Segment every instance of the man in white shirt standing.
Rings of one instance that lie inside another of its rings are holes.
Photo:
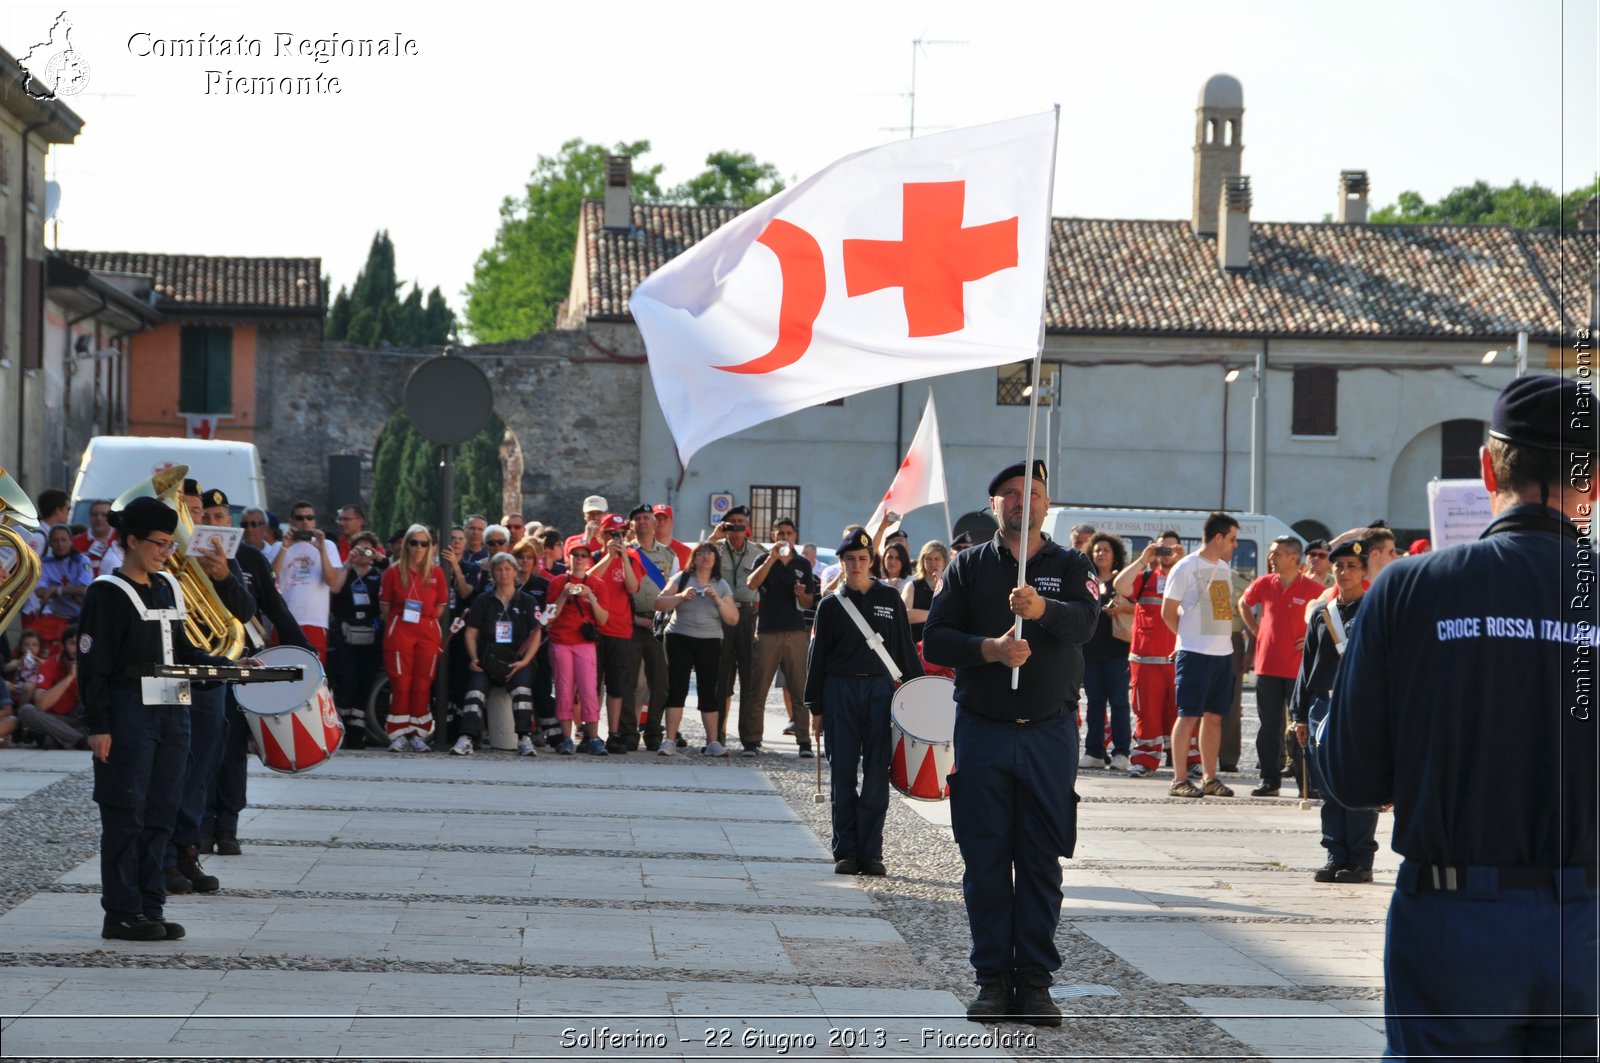
[[[1169,793],[1178,797],[1233,796],[1233,791],[1217,778],[1223,720],[1232,708],[1234,596],[1230,563],[1238,541],[1238,520],[1224,513],[1212,513],[1205,521],[1203,549],[1180,559],[1169,572],[1163,597],[1162,619],[1177,636],[1175,676],[1178,718],[1173,731],[1171,750],[1186,750],[1198,726],[1203,781],[1199,787],[1175,766],[1176,779]]]
[[[325,666],[326,660],[330,597],[342,589],[346,574],[336,547],[316,525],[315,510],[311,502],[295,502],[291,510],[291,530],[273,561],[273,571],[284,601],[307,639]]]

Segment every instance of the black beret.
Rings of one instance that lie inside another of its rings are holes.
[[[653,507],[647,504],[641,503],[630,510],[627,516],[630,521],[641,514],[645,514],[654,515]]]
[[[111,525],[119,530],[143,537],[152,532],[175,533],[178,523],[177,511],[155,498],[146,496],[133,499],[120,510],[111,512],[108,518]]]
[[[1584,433],[1592,433],[1593,420],[1586,416],[1578,419],[1578,389],[1575,381],[1552,375],[1532,375],[1516,379],[1504,389],[1494,404],[1489,429],[1490,436],[1515,446],[1552,451],[1574,451],[1590,445],[1584,438]]]
[[[863,529],[848,535],[840,542],[835,554],[842,555],[847,551],[866,550],[870,553],[872,540]]]
[[[203,508],[225,507],[229,505],[227,497],[221,489],[211,488],[200,495]]]
[[[751,511],[749,507],[745,505],[738,505],[729,509],[725,515],[726,516],[742,515],[747,517],[751,516]]]
[[[973,544],[973,539],[970,533],[965,531],[955,536],[951,543],[952,546],[969,546]]]
[[[1004,467],[991,478],[988,487],[988,496],[992,498],[997,495],[999,486],[1009,479],[1025,475],[1027,466],[1025,462],[1015,462]],[[1042,459],[1034,459],[1032,479],[1047,485],[1048,481],[1045,463]]]
[[[187,497],[189,496],[198,497],[201,495],[201,490],[197,480],[192,478],[186,478],[183,482],[182,494]]]
[[[1342,558],[1353,557],[1361,561],[1364,567],[1367,563],[1367,555],[1371,548],[1370,543],[1363,539],[1352,539],[1332,549],[1329,555],[1330,561],[1336,561]]]

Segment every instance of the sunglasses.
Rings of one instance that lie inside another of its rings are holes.
[[[426,548],[432,545],[428,540],[408,540],[406,545],[413,548]]]
[[[260,520],[250,521],[248,520],[243,522],[242,526],[246,528],[261,527],[265,526],[265,522]]]
[[[314,521],[315,517],[314,514],[294,514],[291,519],[298,521]]]
[[[503,546],[507,545],[507,540],[503,539],[485,539],[485,545],[490,546]]]

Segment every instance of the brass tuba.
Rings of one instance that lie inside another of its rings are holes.
[[[173,540],[178,544],[165,563],[166,570],[177,579],[183,591],[186,609],[185,632],[191,643],[204,652],[234,659],[239,658],[245,642],[244,627],[222,602],[216,592],[211,579],[189,551],[193,524],[186,505],[179,496],[188,471],[187,465],[176,465],[156,472],[151,478],[136,484],[125,491],[113,502],[113,509],[120,510],[135,498],[153,497],[175,510],[179,519]]]
[[[0,630],[4,630],[28,601],[41,577],[41,559],[17,528],[38,530],[38,516],[33,504],[12,477],[0,467],[0,572],[6,577],[0,585]],[[16,557],[9,565],[3,551],[7,546]]]

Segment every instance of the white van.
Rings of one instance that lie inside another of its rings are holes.
[[[1202,546],[1203,527],[1210,511],[1169,509],[1121,509],[1094,507],[1055,506],[1047,511],[1043,531],[1059,543],[1071,544],[1071,527],[1081,523],[1092,525],[1096,530],[1118,534],[1127,544],[1130,562],[1157,536],[1167,529],[1176,530],[1190,553]],[[1270,515],[1229,513],[1240,522],[1239,541],[1231,564],[1236,575],[1250,581],[1261,574],[1261,564],[1272,541],[1281,535],[1293,535],[1304,544],[1305,540],[1280,520]]]
[[[197,480],[203,489],[219,488],[227,495],[236,525],[243,508],[266,508],[266,495],[260,459],[255,444],[246,442],[165,437],[98,436],[91,439],[82,456],[71,496],[71,522],[87,524],[89,505],[95,499],[114,500],[130,487],[163,469],[180,464],[189,466],[191,477]]]

